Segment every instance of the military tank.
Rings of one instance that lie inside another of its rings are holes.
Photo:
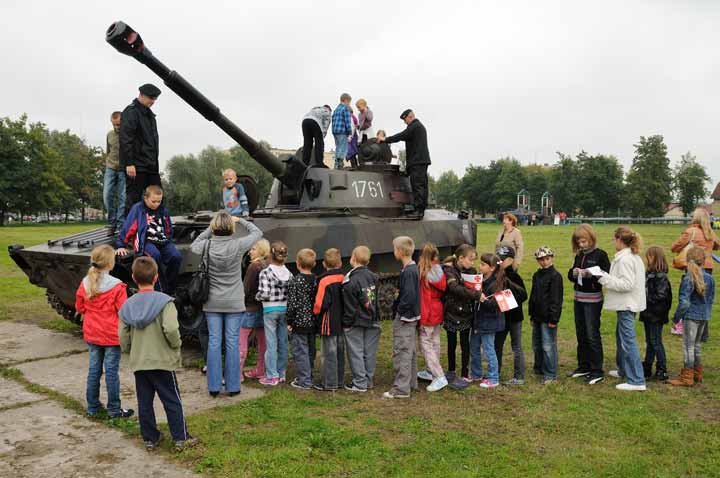
[[[263,205],[253,178],[246,176],[239,177],[247,192],[252,219],[269,241],[282,240],[287,244],[290,259],[302,248],[309,247],[321,254],[333,246],[342,250],[344,267],[349,268],[348,259],[353,247],[366,244],[372,251],[371,269],[381,276],[379,298],[382,318],[390,318],[390,307],[395,296],[399,266],[393,258],[392,238],[401,235],[411,236],[419,249],[427,241],[434,243],[443,255],[448,255],[461,243],[476,243],[476,224],[464,214],[454,214],[445,210],[427,209],[422,220],[404,219],[404,213],[412,202],[410,182],[399,170],[398,165],[390,164],[369,150],[364,152],[359,162],[340,171],[303,163],[301,149],[294,155],[278,158],[233,123],[207,98],[178,73],[169,69],[151,53],[138,33],[125,23],[116,21],[106,30],[106,41],[118,51],[144,64],[164,81],[165,85],[205,118],[214,123],[231,137],[275,178],[269,194]],[[99,228],[29,247],[14,245],[9,247],[10,256],[27,275],[31,283],[46,289],[49,303],[68,320],[80,322],[74,307],[76,289],[87,271],[90,252],[96,245],[113,243],[116,235],[108,228]],[[190,251],[190,244],[199,233],[208,227],[212,211],[172,217],[174,228],[173,239],[183,256],[176,298],[180,312],[181,325],[185,334],[194,334],[199,313],[184,300],[185,287],[201,259]],[[118,261],[112,274],[129,284],[130,291],[134,289],[130,273],[131,258]]]

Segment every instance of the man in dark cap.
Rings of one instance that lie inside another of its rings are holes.
[[[414,211],[408,216],[413,219],[422,219],[427,206],[428,190],[428,182],[427,169],[431,163],[427,141],[427,133],[425,127],[415,116],[411,109],[406,109],[400,116],[407,126],[405,130],[397,134],[387,137],[384,141],[389,144],[405,140],[406,146],[406,172],[410,179],[413,195]]]
[[[123,111],[119,134],[119,153],[120,167],[124,169],[126,176],[126,199],[125,208],[126,214],[134,204],[142,200],[143,193],[146,187],[150,185],[161,186],[158,157],[159,147],[159,140],[155,115],[150,109],[161,92],[159,88],[151,84],[145,84],[139,87],[139,96]]]

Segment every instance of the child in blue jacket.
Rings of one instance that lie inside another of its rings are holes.
[[[159,284],[155,287],[169,295],[174,293],[178,274],[182,261],[182,257],[175,247],[172,241],[173,228],[169,213],[162,203],[163,197],[163,191],[159,186],[151,185],[145,189],[143,200],[132,206],[123,224],[116,242],[116,255],[125,256],[132,251],[136,256],[144,255],[152,257],[160,267]]]

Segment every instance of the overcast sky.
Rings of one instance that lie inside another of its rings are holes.
[[[22,112],[54,129],[69,129],[97,145],[103,145],[111,110],[122,109],[136,96],[139,84],[153,81],[165,91],[155,106],[160,132],[160,155],[163,162],[175,154],[198,152],[207,145],[231,147],[232,141],[168,90],[147,68],[105,44],[104,31],[114,20],[123,20],[137,30],[158,59],[188,78],[246,132],[279,148],[295,148],[301,144],[300,122],[309,108],[326,103],[336,106],[340,92],[366,98],[375,115],[374,125],[392,134],[405,127],[398,117],[403,108],[411,107],[428,129],[433,175],[451,168],[461,174],[468,164],[484,164],[509,154],[524,163],[554,163],[557,151],[614,154],[627,167],[632,160],[633,145],[641,135],[663,134],[673,163],[688,149],[708,168],[714,183],[720,179],[720,88],[720,28],[720,1],[581,1],[410,2],[304,2],[300,1],[228,2],[126,2],[2,0],[0,7],[0,116],[18,117]],[[327,149],[334,143],[328,134]]]

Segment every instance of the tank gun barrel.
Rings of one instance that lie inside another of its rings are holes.
[[[109,26],[106,32],[106,41],[120,53],[130,56],[145,65],[162,79],[167,86],[204,117],[215,124],[238,143],[253,158],[274,176],[284,183],[293,184],[293,179],[286,177],[286,165],[236,125],[221,112],[219,108],[178,73],[170,69],[154,56],[144,43],[140,35],[125,23],[118,21]]]

